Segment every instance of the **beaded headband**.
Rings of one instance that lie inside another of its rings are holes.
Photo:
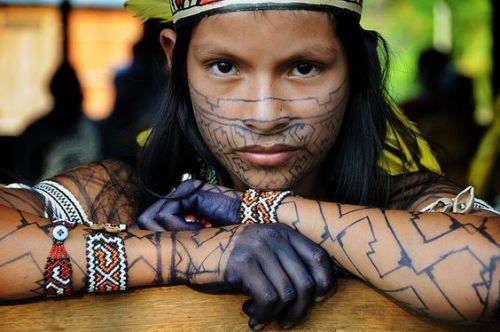
[[[145,20],[153,18],[162,20],[164,22],[172,22],[176,25],[191,18],[218,13],[227,12],[276,9],[283,10],[298,10],[302,9],[315,10],[326,10],[332,8],[339,8],[352,12],[360,18],[363,0],[127,0],[125,4],[126,8],[132,11],[139,17]]]

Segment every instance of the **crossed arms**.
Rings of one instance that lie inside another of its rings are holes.
[[[500,219],[492,215],[461,215],[438,213],[423,213],[363,207],[301,199],[289,197],[278,210],[278,219],[321,246],[333,260],[349,271],[398,301],[402,305],[423,314],[455,321],[474,321],[487,320],[497,315],[500,291]],[[237,225],[189,232],[159,232],[131,229],[124,235],[129,267],[129,286],[137,286],[155,284],[162,285],[180,283],[221,287],[227,287],[227,272],[231,267],[231,257],[239,243],[252,239],[249,233],[260,226],[246,226]],[[51,243],[49,218],[44,218],[45,206],[38,196],[28,190],[2,189],[0,195],[0,286],[0,300],[43,295],[43,269]],[[54,180],[62,184],[76,196],[90,219],[100,222],[135,223],[140,207],[138,186],[130,168],[117,162],[104,162],[75,170]],[[74,289],[83,289],[86,276],[85,261],[85,227],[76,227],[66,243],[74,268]],[[324,294],[329,283],[328,276],[316,276],[314,281],[321,285],[316,291],[316,297]],[[277,233],[284,232],[281,228],[270,231],[269,241],[275,240]],[[220,193],[220,186],[205,189]],[[322,255],[309,256],[312,261]],[[307,256],[312,250],[301,252]]]

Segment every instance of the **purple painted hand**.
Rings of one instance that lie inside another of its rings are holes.
[[[313,303],[323,298],[335,285],[336,280],[329,255],[320,246],[287,226],[282,224],[267,224],[263,225],[245,225],[237,226],[244,229],[236,241],[225,271],[225,280],[251,297],[243,306],[243,310],[249,317],[249,325],[252,329],[261,330],[264,325],[272,320],[277,319],[280,326],[284,328],[290,328],[300,323],[306,316]]]
[[[297,325],[307,314],[315,300],[323,298],[335,284],[335,277],[330,258],[325,250],[288,226],[281,224],[241,225],[191,231],[171,232],[173,251],[167,253],[176,259],[176,264],[172,265],[174,269],[170,274],[175,282],[206,292],[219,292],[223,290],[237,289],[251,297],[243,304],[243,310],[249,317],[249,326],[253,329],[260,330],[266,324],[275,319],[280,325],[287,328]]]
[[[164,199],[160,199],[144,211],[139,217],[137,223],[140,228],[156,231],[165,231],[196,230],[213,225],[218,227],[230,225],[239,224],[239,209],[242,194],[232,189],[205,183],[198,180],[188,180],[181,183],[178,188]],[[204,222],[196,222],[195,219],[199,221],[207,220]],[[193,215],[197,217],[193,219]]]
[[[157,201],[140,216],[138,222],[140,227],[157,231],[195,230],[192,232],[172,232],[176,239],[184,238],[183,246],[176,246],[180,251],[181,263],[175,273],[177,280],[192,287],[207,291],[224,289],[228,286],[240,290],[251,297],[243,306],[243,310],[249,317],[249,327],[260,331],[266,323],[276,319],[283,328],[291,328],[304,319],[314,301],[323,298],[335,284],[335,277],[330,259],[327,254],[320,246],[283,224],[251,225],[241,225],[214,229],[200,230],[204,226],[197,222],[186,222],[186,215],[195,215],[199,218],[205,218],[216,227],[239,224],[239,210],[242,194],[234,190],[193,180],[189,180],[182,183],[168,198]],[[215,280],[208,278],[216,273]],[[211,246],[210,250],[205,249],[206,245]],[[221,241],[213,248],[214,242]],[[187,245],[193,241],[193,247]],[[222,250],[222,256],[217,253]]]

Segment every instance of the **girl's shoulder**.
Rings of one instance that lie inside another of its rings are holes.
[[[395,179],[390,202],[390,208],[424,212],[439,212],[469,214],[474,214],[484,216],[499,216],[500,212],[496,210],[486,202],[476,197],[474,187],[470,186],[464,188],[441,175],[430,172],[419,172],[397,177]]]
[[[462,189],[459,185],[448,179],[442,175],[428,171],[405,174],[393,177],[393,183],[392,190],[390,194],[389,208],[401,209],[419,211],[432,202],[442,198],[452,198],[459,194]]]

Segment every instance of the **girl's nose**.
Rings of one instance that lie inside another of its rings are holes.
[[[289,104],[286,99],[282,98],[282,94],[281,87],[278,81],[266,75],[253,81],[253,86],[248,87],[253,91],[252,95],[254,99],[248,101],[247,110],[243,121],[247,127],[258,131],[267,132],[277,131],[287,126],[290,121]]]
[[[247,116],[244,116],[242,120],[245,126],[253,130],[265,133],[269,133],[281,130],[287,126],[291,120],[287,108],[286,101],[273,97],[266,97],[260,100],[251,101],[248,109]]]

